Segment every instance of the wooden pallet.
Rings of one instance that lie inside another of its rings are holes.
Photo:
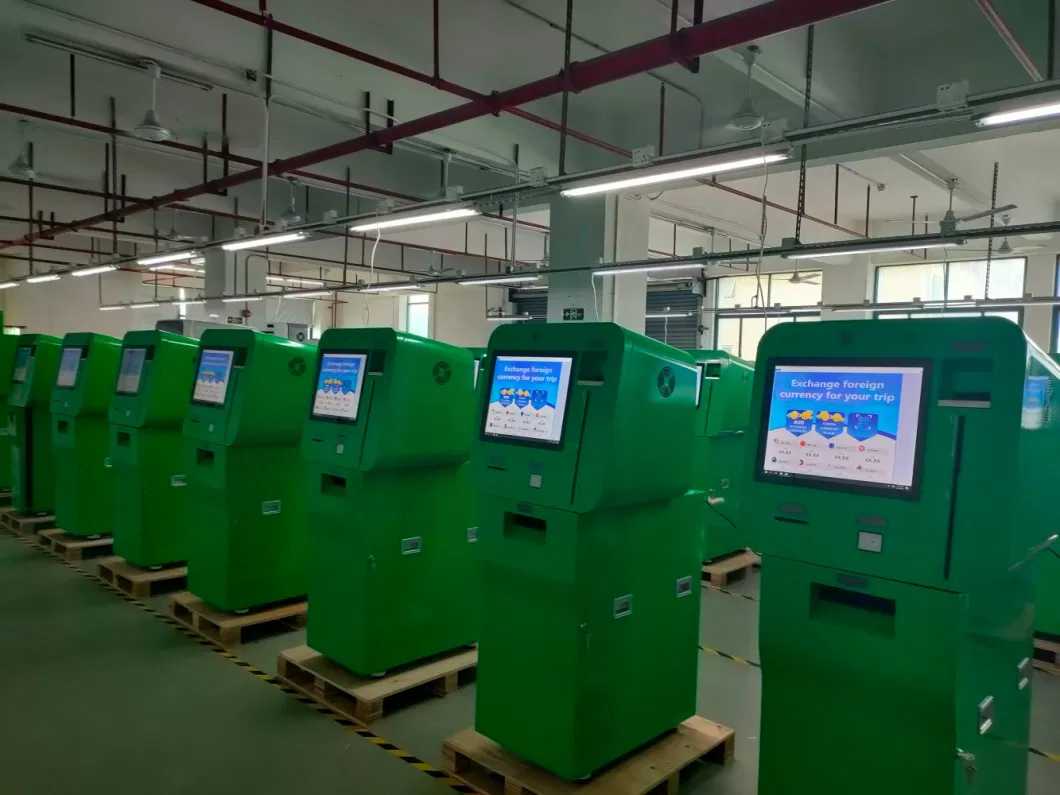
[[[702,580],[704,585],[712,585],[718,587],[726,587],[730,581],[739,579],[751,573],[755,567],[760,566],[760,556],[746,549],[703,564],[702,569]]]
[[[279,677],[304,694],[355,721],[366,724],[379,718],[405,699],[395,697],[403,695],[411,699],[426,694],[443,697],[473,680],[478,658],[478,649],[463,649],[398,669],[380,678],[361,677],[304,645],[282,652],[278,657],[277,670]]]
[[[1060,642],[1036,636],[1034,646],[1034,667],[1051,674],[1060,675]]]
[[[724,764],[733,756],[734,734],[732,729],[695,715],[670,732],[599,772],[589,779],[581,782],[566,781],[516,756],[472,729],[465,729],[443,742],[443,768],[485,795],[676,795],[683,779],[696,770],[700,761]]]
[[[92,538],[74,535],[58,528],[41,531],[38,536],[38,544],[57,556],[69,561],[76,561],[99,554],[104,554],[111,551],[113,540],[109,535]]]
[[[137,567],[118,555],[102,559],[98,564],[97,575],[104,581],[126,594],[138,599],[146,598],[157,592],[185,587],[187,576],[187,565],[178,565],[155,570]]]
[[[304,623],[307,611],[306,599],[252,609],[245,614],[229,613],[212,607],[192,593],[185,591],[171,596],[169,600],[169,614],[177,621],[206,638],[223,646],[232,646],[242,643],[244,630],[282,625],[292,628],[292,624]]]
[[[0,513],[0,523],[14,534],[22,536],[34,536],[40,531],[49,529],[54,527],[54,515],[50,514],[35,515],[23,513],[9,508]]]

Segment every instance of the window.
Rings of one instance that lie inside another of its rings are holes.
[[[715,329],[715,346],[719,349],[748,360],[755,360],[759,343],[766,330],[781,322],[819,321],[820,311],[809,309],[780,317],[742,316],[738,310],[763,306],[772,307],[814,307],[822,301],[822,271],[800,271],[798,279],[793,281],[794,272],[761,274],[760,278],[752,275],[719,278],[716,282],[715,297],[716,316]],[[759,301],[759,285],[763,299]]]
[[[967,299],[984,299],[1017,298],[1023,296],[1026,262],[1026,258],[1010,258],[990,261],[988,269],[986,260],[920,264],[877,266],[875,297],[877,303],[909,302],[918,299],[924,301],[957,301]]]
[[[406,329],[408,333],[424,337],[430,337],[430,294],[413,294],[408,296],[407,301]]]

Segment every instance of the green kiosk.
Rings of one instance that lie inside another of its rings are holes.
[[[12,388],[9,398],[10,416],[12,504],[15,510],[25,514],[44,514],[54,511],[55,471],[51,437],[50,398],[58,370],[62,339],[47,335],[32,334],[20,336],[12,374]]]
[[[113,509],[109,451],[109,428],[107,414],[117,375],[121,341],[111,337],[87,332],[68,333],[63,339],[59,368],[51,398],[52,435],[55,469],[55,524],[66,532],[78,536],[96,536],[113,533]]]
[[[1050,554],[1043,556],[1036,570],[1036,578],[1037,592],[1035,618],[1035,628],[1039,637],[1056,647],[1056,651],[1060,652],[1060,555],[1055,547]],[[1054,354],[1051,358],[1060,367],[1060,354]]]
[[[748,486],[742,515],[763,554],[759,637],[762,669],[762,705],[759,792],[775,794],[849,795],[1023,793],[1026,785],[1034,599],[1032,563],[1055,539],[1056,454],[1060,449],[1060,370],[1007,319],[989,318],[892,321],[866,320],[777,325],[765,334],[758,350],[749,435]]]
[[[299,454],[299,441],[312,394],[311,382],[317,355],[315,347],[244,328],[206,328],[200,341],[191,396],[182,430],[189,446],[188,473],[189,591],[217,609],[232,612],[304,596],[307,590],[306,565],[307,530],[304,464]]]
[[[314,397],[301,442],[309,477],[310,556],[308,646],[361,675],[377,673],[476,642],[478,605],[475,496],[467,482],[466,464],[473,442],[473,360],[468,350],[386,328],[326,330],[319,343],[320,355]]]
[[[9,400],[13,386],[12,379],[16,354],[21,337],[14,334],[0,334],[0,411],[5,420],[0,430],[0,489],[7,490],[11,488],[11,443],[12,435],[9,422],[5,419],[10,416]]]
[[[473,355],[473,372],[472,381],[474,389],[478,389],[480,374],[486,364],[488,355],[488,348],[471,347],[466,349]]]
[[[696,363],[700,379],[696,397],[695,453],[694,457],[695,487],[706,492],[708,503],[704,528],[703,561],[714,560],[749,546],[749,539],[738,529],[740,498],[744,488],[745,431],[747,427],[753,377],[753,364],[719,350],[689,350]]]
[[[473,476],[480,492],[481,622],[475,729],[518,755],[566,779],[581,779],[681,723],[696,712],[703,493],[686,491],[693,458],[696,370],[690,355],[611,323],[506,324],[492,334],[478,413],[478,441],[472,457]]]
[[[110,452],[113,470],[112,487],[114,502],[114,552],[141,569],[158,567],[187,560],[187,482],[182,425],[192,387],[198,342],[185,337],[156,330],[135,330],[125,334],[114,395],[110,405]]]

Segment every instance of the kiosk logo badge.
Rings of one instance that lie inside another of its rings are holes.
[[[449,363],[444,361],[439,361],[433,366],[432,375],[435,381],[439,385],[444,385],[451,379],[451,369]]]
[[[660,394],[663,398],[668,398],[673,394],[675,387],[675,375],[673,370],[669,366],[665,366],[659,373],[657,377],[657,387]]]
[[[288,367],[290,373],[295,376],[300,376],[304,374],[307,368],[305,360],[300,357],[295,357],[289,360]]]

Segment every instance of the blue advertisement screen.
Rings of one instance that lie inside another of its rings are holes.
[[[924,367],[846,367],[779,365],[775,367],[761,471],[767,475],[824,478],[908,490],[914,486]]]
[[[139,390],[142,372],[147,352],[146,348],[127,348],[123,350],[119,369],[119,373],[116,388],[116,393],[124,395],[136,395]]]
[[[12,381],[16,383],[24,383],[26,379],[32,351],[31,347],[20,347],[17,352],[12,377]]]
[[[557,445],[562,444],[563,424],[572,366],[573,357],[543,357],[498,355],[495,361],[484,427],[486,436],[505,437]]]
[[[63,348],[61,356],[60,365],[56,383],[56,386],[60,388],[71,388],[75,386],[77,378],[82,355],[82,348]]]
[[[366,354],[323,354],[321,361],[311,415],[316,418],[356,421],[357,417],[366,361]]]
[[[220,405],[225,402],[227,390],[230,381],[234,352],[230,350],[203,349],[201,355],[192,398],[194,401]]]

